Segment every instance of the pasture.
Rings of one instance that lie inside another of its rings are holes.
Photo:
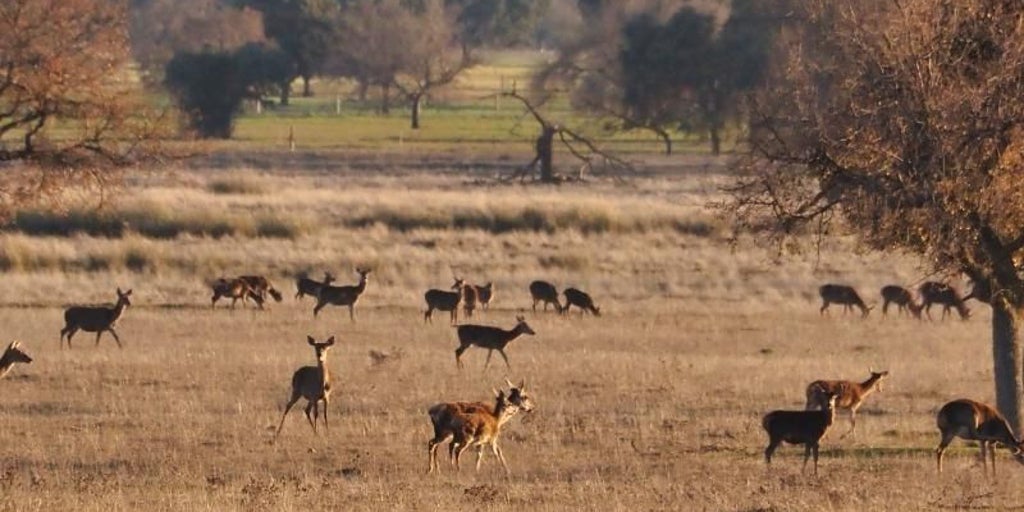
[[[730,247],[727,228],[705,207],[728,177],[720,163],[693,166],[688,173],[651,173],[620,184],[600,179],[553,188],[497,184],[490,173],[460,167],[428,172],[395,156],[378,161],[376,170],[341,162],[329,169],[277,161],[260,168],[193,168],[136,177],[113,207],[137,212],[120,230],[66,236],[37,229],[46,220],[26,215],[17,231],[1,235],[0,323],[6,340],[20,339],[35,362],[17,366],[0,384],[0,509],[9,510],[860,510],[1011,509],[1024,502],[1021,469],[1000,449],[998,479],[986,478],[974,464],[976,448],[957,440],[947,453],[945,474],[935,474],[935,413],[944,402],[960,396],[992,400],[989,313],[975,301],[970,321],[921,322],[873,311],[865,321],[834,306],[827,317],[818,316],[817,286],[824,282],[852,283],[872,305],[884,283],[913,284],[927,276],[911,257],[860,253],[846,240],[830,241],[817,253],[776,261],[773,252],[748,244]],[[527,380],[538,410],[514,418],[503,431],[502,444],[513,473],[509,479],[489,452],[479,473],[467,462],[458,474],[443,459],[440,474],[427,475],[428,406],[445,400],[487,400],[506,377]],[[843,412],[823,443],[820,477],[801,472],[802,448],[784,446],[766,470],[761,415],[774,408],[802,409],[806,383],[821,378],[865,379],[869,367],[891,371],[885,387],[861,408],[856,437],[838,440],[849,424]],[[444,314],[423,325],[423,291],[450,286],[454,275],[497,287],[491,309],[472,320],[511,328],[520,313],[537,333],[509,344],[510,371],[497,356],[484,371],[484,350],[472,347],[463,355],[464,369],[455,368],[456,337]],[[270,444],[296,368],[315,363],[307,337],[339,339],[327,358],[333,380],[330,432],[314,436],[298,407],[288,416],[278,444]],[[119,350],[108,334],[96,348],[91,334],[79,333],[71,350],[58,349],[63,304],[114,301],[117,286],[134,289],[132,304],[117,327],[126,348]],[[294,300],[294,274],[332,270],[342,284],[355,284],[355,265],[374,268],[351,323],[346,308],[329,306],[313,319],[313,299]],[[286,298],[262,311],[210,307],[209,280],[246,273],[264,273]],[[601,309],[602,317],[531,312],[527,284],[537,278],[590,291]],[[254,218],[293,227],[273,236],[250,228]],[[140,225],[177,225],[186,216],[193,231],[145,231]],[[219,218],[238,224],[236,231],[203,231]],[[83,226],[108,226],[94,218],[79,219]]]

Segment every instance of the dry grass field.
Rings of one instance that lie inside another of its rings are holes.
[[[1014,509],[1024,502],[1023,471],[1001,450],[997,478],[986,478],[975,464],[975,447],[955,441],[942,476],[935,471],[935,413],[945,401],[962,396],[992,400],[989,314],[974,302],[970,321],[918,322],[906,318],[818,313],[817,285],[827,281],[853,283],[872,304],[884,283],[914,284],[927,276],[911,257],[859,253],[846,241],[832,241],[816,253],[782,260],[752,245],[729,247],[726,228],[705,206],[728,177],[713,171],[634,178],[622,185],[600,180],[551,189],[498,184],[472,171],[404,172],[383,167],[380,171],[292,169],[193,169],[137,178],[112,208],[134,213],[114,226],[102,218],[78,218],[79,225],[113,237],[48,233],[45,217],[26,215],[15,232],[0,235],[0,318],[4,340],[21,339],[35,362],[17,366],[0,386],[0,510],[123,510],[859,510]],[[507,478],[490,453],[478,473],[467,463],[458,474],[443,460],[441,474],[427,475],[428,406],[446,400],[487,400],[506,377],[527,380],[538,410],[511,420],[501,438],[513,475]],[[885,387],[862,407],[856,437],[838,440],[849,424],[844,414],[824,442],[819,477],[801,471],[802,448],[783,447],[768,471],[761,456],[767,441],[759,418],[773,408],[802,408],[805,384],[817,378],[866,378],[869,367],[893,372]],[[455,334],[443,314],[423,325],[423,291],[450,285],[454,273],[476,282],[496,282],[493,308],[472,320],[511,328],[521,309],[538,335],[518,339],[509,346],[510,370],[496,357],[484,371],[484,350],[471,348],[460,372],[454,362]],[[334,381],[330,432],[314,436],[298,408],[291,411],[278,444],[270,444],[296,367],[315,363],[306,335],[339,338],[328,358]],[[134,288],[133,304],[117,328],[126,348],[119,350],[107,334],[97,348],[89,333],[78,333],[73,350],[58,349],[63,304],[113,301],[115,287]],[[354,283],[356,264],[375,269],[352,324],[344,308],[329,308],[313,319],[311,299],[293,300],[295,273],[333,271],[344,285]],[[265,273],[286,297],[266,310],[209,308],[209,279],[246,273]],[[538,278],[591,291],[603,313],[600,318],[532,313],[526,284]]]

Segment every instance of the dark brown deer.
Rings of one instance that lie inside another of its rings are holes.
[[[596,316],[600,316],[600,308],[596,307],[590,295],[582,291],[575,288],[567,288],[563,293],[565,297],[565,304],[561,310],[562,313],[568,313],[573,305],[581,309],[581,315],[588,312]]]
[[[773,411],[763,416],[762,425],[769,436],[769,444],[764,452],[766,464],[770,466],[772,455],[781,443],[800,444],[805,445],[805,454],[803,466],[804,471],[809,458],[813,454],[815,476],[818,471],[818,454],[820,441],[834,422],[834,411],[837,395],[829,395],[824,408],[819,411],[801,411],[779,410]]]
[[[536,311],[536,305],[540,302],[544,303],[543,310],[546,311],[549,304],[554,304],[556,312],[560,312],[562,307],[559,301],[557,288],[552,284],[548,282],[540,280],[530,282],[529,289],[533,302],[533,310]]]
[[[957,290],[948,284],[933,281],[929,281],[922,284],[919,288],[919,292],[922,298],[922,305],[929,320],[931,320],[930,309],[933,304],[939,304],[943,306],[942,319],[945,319],[950,313],[951,308],[955,308],[962,320],[967,320],[970,316],[970,310],[965,304],[963,299]]]
[[[861,383],[844,380],[817,380],[808,385],[806,391],[806,410],[822,409],[827,405],[828,397],[833,396],[837,397],[835,401],[835,408],[844,409],[849,411],[851,426],[850,430],[842,435],[840,439],[844,438],[848,435],[854,433],[856,425],[856,412],[871,393],[882,390],[882,381],[889,376],[889,371],[875,372],[869,369],[870,377]]]
[[[497,459],[501,462],[507,474],[512,473],[497,442],[502,427],[520,411],[531,412],[535,407],[531,397],[527,393],[525,380],[517,387],[507,380],[509,391],[495,391],[495,402],[493,406],[480,402],[456,402],[440,403],[430,407],[428,411],[434,431],[434,437],[428,442],[429,474],[440,467],[437,462],[437,448],[441,444],[449,440],[449,456],[451,462],[458,471],[461,454],[472,446],[478,447],[476,469],[480,470],[484,448],[489,446]]]
[[[262,309],[264,304],[267,300],[268,295],[273,298],[276,302],[281,302],[283,298],[282,294],[274,288],[266,277],[258,275],[245,275],[237,278],[249,285],[249,295]]]
[[[942,473],[942,463],[944,451],[955,437],[979,442],[980,450],[979,456],[983,466],[983,471],[987,474],[986,452],[988,452],[991,462],[993,475],[995,475],[995,445],[999,444],[1009,449],[1018,463],[1024,464],[1024,445],[1013,432],[1005,418],[995,409],[987,404],[968,399],[958,399],[945,404],[937,414],[936,423],[942,437],[936,450],[938,472]]]
[[[489,282],[485,285],[475,287],[478,302],[483,310],[487,311],[494,295],[494,287],[493,282]]]
[[[862,313],[862,317],[867,317],[871,308],[866,305],[853,287],[845,285],[831,284],[825,284],[819,288],[819,293],[823,303],[819,311],[823,315],[831,304],[839,304],[844,306],[844,314],[850,311],[854,307],[858,307]]]
[[[353,286],[342,286],[338,287],[327,285],[322,286],[317,297],[317,303],[313,309],[314,317],[316,317],[321,309],[328,305],[347,306],[349,310],[351,320],[355,322],[354,313],[354,307],[356,303],[365,290],[371,269],[356,268],[355,271],[359,276],[359,280],[357,284]]]
[[[238,300],[242,301],[244,305],[249,298],[252,298],[256,305],[262,309],[263,308],[261,295],[252,293],[250,285],[246,281],[237,278],[233,279],[220,278],[211,284],[212,293],[211,302],[211,308],[214,308],[216,303],[222,298],[232,298],[231,308],[234,309]]]
[[[108,331],[112,334],[119,348],[124,348],[113,326],[131,303],[129,298],[132,293],[131,289],[124,292],[117,288],[117,303],[112,306],[73,306],[66,309],[64,314],[65,324],[61,331],[61,348],[63,348],[63,342],[66,335],[69,350],[71,346],[71,340],[74,334],[81,330],[88,332],[96,332],[96,345],[98,346],[102,333]]]
[[[464,288],[464,280],[456,277],[455,281],[451,288],[454,292],[432,289],[428,290],[424,296],[427,305],[427,309],[424,314],[424,319],[425,323],[428,321],[432,322],[432,314],[435,309],[441,311],[450,311],[450,325],[454,325],[457,323],[458,311],[459,306],[462,300]]]
[[[329,272],[325,272],[323,281],[318,281],[308,278],[308,276],[304,274],[300,275],[296,280],[296,284],[297,292],[295,296],[296,299],[302,299],[306,294],[316,298],[319,294],[321,287],[329,285],[335,281],[335,277]]]
[[[922,305],[917,304],[911,291],[901,286],[895,285],[886,285],[881,290],[881,294],[883,301],[882,312],[883,316],[887,316],[887,311],[890,303],[895,304],[898,308],[898,312],[901,316],[906,310],[917,319],[921,319]]]
[[[476,286],[468,283],[464,283],[463,288],[462,303],[463,309],[467,318],[471,318],[478,304],[479,300],[478,294]]]
[[[32,363],[32,358],[21,349],[21,342],[16,340],[11,342],[0,357],[0,378],[2,378],[10,372],[15,363]]]
[[[460,345],[455,351],[457,367],[462,369],[461,355],[470,347],[474,345],[488,350],[484,368],[486,369],[489,364],[493,351],[497,350],[510,369],[510,364],[504,349],[508,343],[523,334],[535,335],[535,331],[527,324],[523,316],[516,316],[517,324],[510,330],[505,330],[497,327],[467,324],[458,326],[457,331]]]
[[[315,434],[317,430],[316,424],[319,414],[319,402],[323,401],[323,414],[325,433],[329,434],[328,421],[328,408],[331,391],[330,373],[327,363],[327,352],[335,343],[334,335],[321,343],[316,342],[312,336],[307,336],[307,343],[314,348],[317,361],[317,366],[304,366],[294,372],[292,380],[292,390],[290,398],[285,407],[281,421],[274,437],[274,442],[280,434],[285,420],[289,411],[300,398],[305,398],[307,402],[305,414]]]

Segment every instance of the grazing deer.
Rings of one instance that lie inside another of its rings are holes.
[[[319,402],[323,400],[323,415],[325,432],[329,433],[328,422],[328,407],[331,390],[330,374],[327,364],[327,352],[335,343],[334,335],[322,343],[316,342],[312,336],[307,336],[307,343],[314,348],[317,360],[317,366],[304,366],[294,372],[292,380],[292,392],[289,400],[285,407],[281,421],[274,437],[275,442],[280,433],[288,413],[301,396],[307,400],[305,414],[315,434],[317,430],[316,424],[319,414]]]
[[[454,283],[451,288],[454,292],[445,291],[436,289],[431,289],[426,292],[424,296],[427,305],[427,309],[424,314],[424,319],[425,323],[428,321],[432,322],[432,316],[433,310],[446,311],[450,311],[450,321],[451,325],[457,324],[458,308],[463,298],[464,286],[464,279],[456,278]]]
[[[263,305],[262,299],[260,295],[252,293],[250,285],[245,281],[241,279],[230,279],[220,278],[211,285],[212,291],[211,304],[211,308],[214,308],[216,303],[222,298],[232,298],[231,308],[234,309],[238,300],[242,301],[244,305],[249,298],[252,298],[258,307],[262,309]]]
[[[282,294],[273,287],[267,278],[257,275],[247,275],[237,278],[249,285],[249,294],[257,303],[262,309],[268,295],[274,298],[275,302],[281,302],[283,298]]]
[[[466,318],[471,318],[478,304],[478,294],[476,286],[468,283],[463,284],[462,305]]]
[[[585,314],[585,312],[589,312],[595,316],[600,316],[600,308],[596,307],[591,297],[586,293],[575,288],[568,288],[563,292],[566,301],[564,306],[561,310],[562,314],[570,312],[571,306],[576,306],[581,309],[581,315]]]
[[[1016,461],[1024,465],[1024,443],[1014,434],[1005,418],[995,409],[987,404],[968,399],[958,399],[945,404],[938,412],[936,422],[941,434],[941,440],[936,450],[938,472],[942,473],[942,463],[944,451],[955,437],[979,442],[980,450],[979,457],[983,466],[983,471],[987,474],[986,450],[991,460],[993,476],[995,473],[995,445],[1000,444],[1011,450]]]
[[[489,364],[493,351],[497,350],[510,369],[509,361],[504,351],[505,346],[510,342],[523,334],[535,335],[535,331],[527,324],[523,316],[516,316],[517,324],[510,330],[506,330],[496,327],[466,324],[456,327],[460,345],[455,351],[457,367],[462,369],[461,356],[470,346],[476,346],[488,349],[484,368],[486,369]]]
[[[322,282],[311,279],[305,274],[300,275],[296,280],[296,284],[297,292],[295,296],[296,299],[300,299],[307,295],[314,297],[318,297],[321,287],[326,286],[335,281],[335,277],[329,272],[325,272],[323,281]]]
[[[15,363],[32,363],[32,358],[25,353],[21,348],[21,341],[12,341],[0,357],[0,378],[3,378],[11,370]]]
[[[889,371],[876,372],[869,369],[870,377],[864,381],[859,383],[845,380],[818,380],[808,384],[806,391],[806,410],[811,410],[817,408],[822,409],[826,406],[829,396],[836,396],[835,407],[849,411],[851,426],[850,430],[842,435],[840,439],[854,433],[856,425],[856,412],[871,393],[882,390],[882,381],[888,377]]]
[[[351,286],[342,286],[338,287],[327,285],[321,287],[317,296],[317,303],[313,309],[314,317],[316,317],[321,309],[328,305],[347,306],[349,310],[351,320],[355,322],[354,313],[354,307],[360,296],[365,291],[368,279],[368,275],[372,269],[355,268],[355,271],[360,277],[357,285]]]
[[[883,301],[882,312],[883,316],[887,316],[887,311],[890,303],[896,304],[900,315],[907,311],[917,319],[921,319],[921,314],[923,306],[916,303],[911,291],[901,286],[895,285],[886,285],[881,290],[881,294]]]
[[[554,304],[556,313],[563,310],[558,297],[558,292],[555,286],[548,282],[540,280],[535,280],[529,285],[529,289],[533,302],[533,311],[536,311],[536,306],[538,302],[544,302],[543,310],[546,311],[549,304]]]
[[[950,313],[951,307],[956,309],[962,320],[967,320],[970,316],[970,310],[965,304],[963,299],[957,290],[948,284],[931,281],[922,284],[918,290],[922,298],[922,305],[929,320],[931,320],[930,309],[933,303],[943,305],[942,319],[945,319]]]
[[[483,310],[489,310],[489,305],[494,297],[494,287],[493,282],[489,282],[485,285],[479,286],[475,286],[475,290],[477,295],[477,300]]]
[[[460,402],[442,403],[432,406],[428,411],[434,430],[434,437],[428,442],[429,474],[440,467],[437,462],[437,449],[440,444],[449,441],[449,454],[451,462],[458,471],[461,455],[465,450],[473,446],[478,447],[476,466],[477,471],[481,466],[484,449],[487,445],[502,464],[507,474],[512,473],[498,444],[498,437],[502,427],[520,411],[531,412],[535,408],[532,398],[527,394],[525,381],[516,386],[506,379],[506,383],[510,388],[508,392],[495,390],[495,402],[493,407],[481,402]]]
[[[123,348],[120,339],[113,327],[116,322],[123,314],[126,308],[131,305],[129,297],[132,293],[131,289],[124,292],[117,288],[117,303],[113,306],[73,306],[66,309],[64,314],[65,324],[61,331],[61,348],[63,348],[63,342],[66,335],[69,350],[71,346],[71,340],[74,334],[79,330],[87,332],[96,332],[96,345],[98,346],[102,333],[107,330],[112,334],[119,348]]]
[[[829,284],[825,284],[819,288],[819,293],[823,301],[823,304],[820,309],[820,314],[824,314],[825,312],[832,303],[844,305],[844,314],[851,310],[853,306],[860,308],[863,317],[868,316],[871,307],[866,306],[862,299],[853,287],[845,285]]]
[[[769,436],[769,444],[764,452],[766,464],[770,466],[772,454],[782,442],[793,444],[802,444],[806,447],[803,467],[804,471],[809,458],[813,452],[814,464],[814,475],[818,473],[818,454],[820,441],[834,422],[834,411],[837,395],[828,395],[824,409],[817,411],[801,411],[779,410],[773,411],[763,416],[762,425]]]

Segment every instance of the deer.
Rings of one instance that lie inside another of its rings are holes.
[[[457,326],[457,333],[460,345],[455,351],[457,367],[462,368],[461,356],[471,346],[476,346],[488,349],[484,370],[488,367],[493,351],[497,350],[506,363],[507,368],[511,368],[504,349],[508,343],[524,334],[535,335],[535,331],[527,324],[523,316],[516,316],[517,324],[510,330],[506,330],[496,327],[479,325],[465,324]]]
[[[34,360],[22,350],[20,341],[15,340],[10,343],[7,348],[0,357],[0,379],[6,376],[11,370],[15,363],[23,363],[28,364]]]
[[[548,282],[540,280],[535,280],[529,284],[529,289],[533,302],[533,311],[536,311],[536,307],[539,301],[544,303],[543,310],[546,311],[549,304],[554,304],[556,312],[561,312],[562,307],[559,301],[557,288],[552,284]]]
[[[473,446],[478,447],[476,466],[478,472],[481,466],[484,448],[488,446],[504,467],[506,474],[511,475],[511,471],[497,441],[502,427],[520,411],[531,413],[535,406],[532,399],[527,393],[525,380],[516,387],[506,378],[506,383],[510,388],[508,392],[495,390],[495,402],[493,407],[481,402],[457,402],[439,403],[429,408],[428,412],[434,431],[434,436],[428,443],[428,474],[439,468],[437,461],[437,450],[439,445],[448,440],[450,460],[458,472],[461,455],[465,450]]]
[[[919,288],[919,292],[922,298],[922,305],[929,320],[933,320],[930,314],[930,309],[933,304],[939,304],[944,306],[943,309],[942,319],[945,319],[950,313],[950,308],[955,308],[962,320],[967,320],[970,316],[970,309],[965,305],[964,300],[956,289],[946,283],[929,281],[921,284]]]
[[[263,301],[261,296],[252,292],[250,285],[246,281],[237,278],[233,279],[227,279],[222,277],[217,279],[211,286],[212,291],[211,304],[211,308],[214,308],[217,302],[223,297],[232,299],[231,308],[234,309],[238,300],[242,300],[243,306],[251,297],[258,307],[262,308]]]
[[[314,317],[317,317],[319,311],[327,305],[348,306],[351,321],[355,322],[354,311],[354,306],[366,288],[369,273],[372,269],[356,268],[355,271],[359,276],[359,282],[355,285],[337,287],[326,284],[321,287],[317,296],[317,303],[313,310]]]
[[[766,464],[770,467],[772,455],[782,442],[793,444],[801,444],[805,446],[805,453],[803,465],[805,471],[808,460],[813,452],[814,464],[814,475],[818,474],[818,455],[820,442],[834,422],[834,411],[837,398],[837,394],[828,394],[824,408],[819,411],[807,411],[775,410],[765,415],[762,420],[762,426],[769,436],[769,443],[764,452]]]
[[[471,318],[477,306],[479,299],[476,286],[468,283],[463,284],[463,290],[462,303],[463,309],[467,318]]]
[[[237,278],[249,285],[249,296],[254,299],[262,310],[263,305],[266,301],[268,295],[272,297],[277,302],[281,302],[283,298],[282,294],[274,288],[266,277],[258,275],[245,275]]]
[[[494,295],[494,287],[493,282],[489,282],[485,285],[478,285],[474,286],[476,293],[478,302],[483,310],[487,311]]]
[[[1024,444],[1013,432],[1005,418],[993,407],[984,403],[968,399],[958,399],[946,403],[937,414],[936,423],[941,435],[941,439],[936,451],[938,473],[942,474],[942,464],[944,451],[955,437],[979,442],[979,456],[984,471],[987,475],[986,451],[991,461],[992,472],[995,476],[995,445],[1000,444],[1009,449],[1018,463],[1024,464]]]
[[[819,293],[822,299],[823,303],[818,313],[823,314],[832,303],[844,305],[844,314],[851,310],[852,307],[858,307],[862,313],[862,317],[867,317],[871,308],[866,305],[853,287],[845,285],[831,284],[825,284],[819,288]]]
[[[64,314],[65,324],[61,331],[61,349],[63,349],[63,342],[66,335],[68,348],[71,349],[71,340],[74,334],[81,330],[88,332],[96,332],[96,346],[98,346],[102,333],[108,331],[112,334],[119,348],[123,348],[122,343],[113,326],[131,304],[129,297],[132,293],[131,289],[124,292],[117,288],[117,301],[114,306],[73,306],[66,309]]]
[[[829,396],[836,396],[834,407],[841,409],[849,410],[851,429],[839,438],[844,439],[847,435],[854,434],[856,425],[856,413],[867,397],[875,391],[882,391],[882,381],[890,375],[888,371],[875,372],[869,368],[870,377],[861,383],[844,380],[818,380],[809,384],[806,389],[806,410],[824,409]]]
[[[325,272],[323,281],[316,281],[303,274],[296,279],[296,284],[297,292],[295,296],[296,299],[300,299],[307,295],[317,297],[322,286],[327,286],[335,281],[335,277],[329,272]]]
[[[432,316],[433,310],[450,311],[450,321],[451,325],[457,324],[458,308],[463,298],[464,286],[464,280],[460,278],[456,278],[451,288],[454,292],[447,291],[436,289],[431,289],[426,292],[424,296],[427,305],[427,309],[424,314],[424,322],[432,321]]]
[[[581,311],[581,316],[587,312],[595,316],[600,316],[600,308],[595,306],[593,301],[589,294],[575,288],[566,288],[563,293],[565,297],[565,304],[560,311],[563,315],[570,311],[571,306],[577,306]]]
[[[921,313],[924,305],[917,304],[911,291],[901,286],[895,285],[887,285],[882,288],[880,292],[883,300],[882,311],[883,317],[887,315],[887,311],[890,303],[896,304],[900,315],[907,311],[917,319],[921,319]]]
[[[325,433],[329,434],[328,421],[328,407],[331,391],[330,375],[327,363],[327,356],[329,349],[335,344],[335,337],[331,336],[324,342],[318,342],[311,336],[307,336],[307,343],[314,348],[317,361],[317,366],[304,366],[296,370],[293,375],[291,396],[285,407],[281,420],[272,442],[275,442],[280,434],[289,411],[300,398],[305,398],[307,402],[305,410],[305,415],[316,435],[317,429],[316,425],[319,415],[319,402],[323,401],[323,416]]]

